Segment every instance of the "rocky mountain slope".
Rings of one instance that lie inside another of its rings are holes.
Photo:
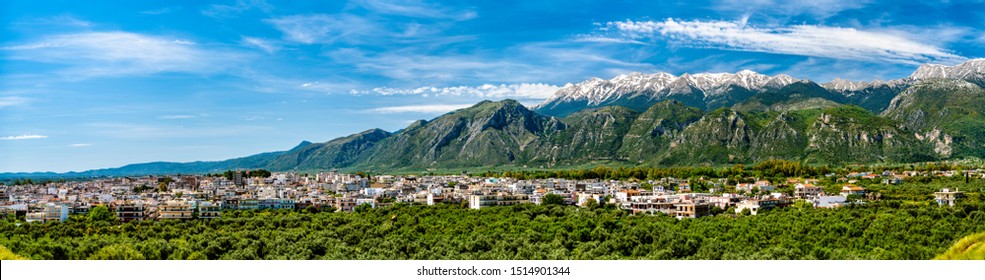
[[[954,66],[924,65],[907,78],[889,81],[855,82],[837,80],[823,84],[781,76],[767,76],[747,71],[730,74],[702,74],[674,76],[666,73],[622,75],[611,80],[594,79],[562,88],[549,100],[532,110],[513,100],[487,101],[428,120],[418,121],[394,133],[373,129],[321,143],[304,142],[289,151],[267,153],[225,161],[181,163],[156,162],[69,174],[32,173],[0,174],[4,177],[111,176],[142,174],[217,172],[228,169],[264,168],[275,171],[340,169],[380,171],[442,169],[503,166],[560,167],[609,162],[671,166],[678,165],[753,163],[771,158],[823,164],[893,162],[916,162],[969,157],[985,158],[985,60],[979,58]]]
[[[763,94],[774,94],[792,91],[784,88],[792,85],[816,84],[812,81],[796,79],[786,75],[767,76],[747,70],[734,73],[709,73],[674,75],[667,73],[646,74],[636,73],[621,75],[609,80],[595,78],[576,84],[568,84],[534,109],[541,114],[561,117],[584,109],[618,105],[641,111],[658,102],[665,100],[677,100],[689,106],[710,110],[731,106],[746,101],[751,97]],[[955,66],[948,66],[929,64],[921,66],[911,75],[902,79],[883,81],[856,82],[839,79],[818,85],[818,89],[825,91],[828,99],[841,103],[857,105],[875,113],[884,111],[894,97],[911,86],[933,79],[964,80],[985,87],[985,59],[974,59]],[[820,91],[811,93],[820,96]]]

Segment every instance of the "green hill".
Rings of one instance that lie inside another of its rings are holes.
[[[961,239],[952,246],[944,253],[934,258],[937,260],[985,260],[985,232],[981,232],[967,236]]]
[[[0,260],[27,260],[27,258],[18,255],[14,253],[4,246],[0,245]]]

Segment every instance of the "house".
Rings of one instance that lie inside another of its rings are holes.
[[[354,211],[355,207],[357,206],[356,202],[356,198],[352,197],[341,197],[334,200],[334,207],[340,211],[345,212],[350,212]]]
[[[158,206],[158,219],[164,220],[167,219],[189,219],[193,218],[193,210],[192,206],[187,201],[179,200],[170,200]]]
[[[113,208],[116,215],[118,219],[125,222],[132,221],[137,221],[145,219],[146,213],[146,209],[142,201],[137,201],[127,200],[114,203]]]
[[[711,205],[712,204],[701,201],[697,201],[690,200],[684,201],[674,204],[675,210],[675,216],[677,219],[690,218],[695,218],[710,215]]]
[[[471,209],[481,209],[482,207],[497,206],[505,206],[516,205],[522,203],[527,203],[529,200],[528,196],[524,195],[516,195],[498,194],[494,195],[490,194],[481,194],[477,195],[469,195],[469,205]]]
[[[259,209],[294,209],[295,205],[294,201],[289,199],[285,199],[265,198],[267,199],[262,199],[257,202]]]
[[[736,204],[736,213],[740,213],[745,210],[749,208],[751,215],[757,215],[760,210],[770,209],[782,206],[788,205],[789,201],[782,197],[768,197],[770,198],[756,199],[750,199],[744,200]]]
[[[197,204],[198,217],[203,219],[207,219],[220,218],[221,216],[221,210],[222,208],[220,204],[206,201],[205,202],[201,202]]]
[[[27,213],[25,217],[27,223],[28,222],[44,222],[44,212],[34,212],[32,213]]]
[[[810,200],[815,208],[836,208],[841,206],[845,204],[847,200],[846,196],[820,196]]]
[[[953,190],[948,188],[944,188],[939,192],[934,192],[935,200],[940,206],[946,205],[950,206],[954,206],[955,202],[963,198],[965,194],[957,189]]]
[[[67,220],[69,212],[69,208],[67,204],[49,203],[51,202],[45,204],[43,210],[39,212],[26,213],[26,222],[40,222],[59,221],[63,221]]]
[[[603,202],[604,196],[604,195],[596,193],[589,193],[581,192],[577,194],[578,200],[577,205],[580,206],[586,206],[588,201],[588,199],[594,199],[597,203],[601,204]]]
[[[794,196],[799,198],[803,198],[814,197],[819,196],[823,191],[823,187],[807,183],[797,183],[794,188]]]
[[[630,210],[634,214],[650,214],[663,213],[669,215],[675,215],[676,209],[673,202],[667,200],[667,198],[660,196],[636,196],[631,198],[628,202],[624,203],[624,209]]]
[[[775,190],[775,186],[771,185],[769,181],[763,180],[759,180],[754,183],[750,184],[746,183],[741,183],[736,185],[736,191],[743,191],[750,192],[754,190],[764,191],[767,192],[771,192]]]
[[[903,180],[903,178],[902,177],[897,175],[890,178],[883,179],[883,184],[890,184],[895,185],[902,184]]]
[[[69,207],[67,204],[57,203],[47,203],[44,207],[44,222],[53,221],[57,221],[61,222],[67,220],[69,212]]]
[[[371,198],[357,198],[355,201],[355,205],[357,206],[359,205],[366,204],[370,205],[371,208],[377,208],[378,206],[377,202],[375,199]]]
[[[712,204],[712,205],[721,209],[727,209],[728,207],[736,205],[740,201],[740,197],[735,194],[730,194],[726,193],[721,196],[715,196],[707,197],[708,202]]]
[[[840,193],[843,196],[855,195],[864,196],[866,193],[866,188],[855,185],[844,185]]]

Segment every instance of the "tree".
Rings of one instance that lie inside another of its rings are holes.
[[[358,205],[357,205],[354,210],[355,212],[360,213],[364,213],[372,209],[372,205],[368,203],[363,203]]]
[[[141,260],[145,259],[144,255],[134,248],[127,244],[113,244],[102,248],[87,259],[93,260]]]
[[[542,198],[542,204],[545,205],[564,205],[565,203],[564,199],[565,198],[560,195],[551,193],[546,195]]]
[[[158,191],[161,192],[167,192],[168,190],[168,185],[166,183],[162,182],[161,181],[158,185]]]
[[[88,222],[92,222],[105,221],[111,221],[115,219],[113,215],[106,206],[98,206],[94,208],[89,212]]]
[[[590,209],[594,209],[599,208],[599,204],[597,200],[594,198],[588,198],[585,203],[585,207],[589,208]]]

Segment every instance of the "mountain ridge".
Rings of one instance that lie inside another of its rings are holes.
[[[627,92],[628,86],[619,87],[598,78],[583,82],[603,86],[606,91],[584,91],[584,95],[602,93],[592,106],[587,99],[564,108],[573,111],[562,118],[537,112],[545,106],[528,108],[514,100],[486,101],[427,120],[418,120],[395,132],[373,129],[319,143],[304,141],[286,151],[265,153],[222,161],[177,163],[159,162],[132,164],[114,168],[65,173],[0,173],[0,178],[35,177],[77,177],[219,172],[229,169],[265,168],[274,171],[293,171],[339,169],[389,171],[508,166],[557,167],[582,165],[598,161],[667,166],[748,163],[771,159],[780,159],[822,164],[931,161],[967,157],[985,158],[985,60],[977,59],[954,66],[923,66],[909,77],[888,81],[854,82],[838,80],[823,84],[744,71],[735,74],[649,75],[636,73],[621,75],[617,81],[630,81],[639,89],[652,86],[662,87],[659,91]],[[616,96],[628,97],[618,103]]]
[[[623,105],[641,111],[659,101],[672,99],[681,101],[688,105],[708,110],[731,106],[742,101],[749,96],[772,91],[799,82],[812,81],[805,79],[797,79],[784,74],[769,76],[749,70],[742,70],[735,73],[685,73],[679,76],[664,72],[645,74],[637,72],[619,75],[608,80],[595,77],[579,83],[569,83],[557,91],[550,97],[532,109],[542,114],[562,117],[585,108],[594,108],[615,105]],[[908,87],[931,79],[959,79],[985,86],[985,59],[972,59],[955,66],[948,66],[933,64],[922,65],[909,76],[895,80],[851,81],[838,78],[818,85],[830,92],[842,95],[847,103],[854,104],[878,113],[885,108],[891,98]],[[733,92],[737,96],[729,96]]]

